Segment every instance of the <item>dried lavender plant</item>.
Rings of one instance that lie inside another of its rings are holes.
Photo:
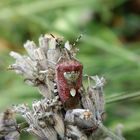
[[[28,41],[23,45],[29,55],[21,55],[15,52],[11,52],[10,55],[15,59],[15,63],[9,66],[9,69],[14,70],[18,74],[23,75],[25,83],[31,86],[37,87],[40,93],[45,98],[40,100],[32,102],[32,109],[27,105],[23,104],[12,107],[12,111],[21,115],[25,120],[27,124],[23,129],[36,137],[41,140],[124,140],[121,131],[117,128],[115,133],[105,127],[103,124],[105,109],[105,101],[104,97],[103,88],[105,81],[103,77],[99,78],[98,76],[88,76],[88,86],[86,89],[81,81],[83,76],[82,72],[83,66],[76,58],[76,54],[78,50],[75,46],[76,42],[72,45],[67,41],[63,47],[61,43],[63,41],[62,38],[56,37],[52,35],[47,35],[39,37],[39,47],[32,41]],[[21,124],[17,124],[15,119],[8,113],[5,112],[1,119],[0,132],[0,137],[6,140],[19,140],[19,135],[22,129]]]

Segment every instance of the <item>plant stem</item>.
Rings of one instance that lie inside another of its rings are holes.
[[[124,138],[122,138],[113,133],[112,131],[108,129],[100,122],[98,128],[100,129],[106,134],[110,137],[113,139],[111,140],[124,140]]]

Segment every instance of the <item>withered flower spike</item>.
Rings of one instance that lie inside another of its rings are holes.
[[[71,124],[75,124],[75,117],[79,117],[78,118],[83,120],[84,121],[89,120],[93,118],[92,112],[88,111],[90,110],[84,109],[72,109],[74,110],[69,110],[66,112],[65,119],[66,122]]]
[[[14,111],[11,109],[7,109],[2,115],[1,113],[0,120],[0,139],[9,140],[19,140],[20,136],[20,135],[18,131],[17,126],[18,126],[16,121],[13,115],[14,115]]]
[[[103,87],[106,81],[105,80],[102,76],[100,79],[97,75],[95,76],[90,76],[91,79],[95,81],[95,85],[94,88],[98,88]]]
[[[43,95],[45,99],[34,101],[31,108],[27,105],[23,104],[13,107],[14,111],[22,116],[26,121],[28,125],[25,129],[30,133],[34,135],[41,140],[88,140],[95,139],[100,140],[100,138],[105,139],[101,136],[99,137],[95,135],[97,131],[101,132],[104,131],[108,136],[106,139],[124,140],[120,131],[117,130],[118,136],[106,128],[102,123],[103,119],[102,118],[104,112],[105,112],[104,108],[105,102],[103,88],[105,81],[103,77],[99,78],[98,76],[88,76],[88,87],[89,88],[85,89],[82,83],[82,78],[83,66],[75,57],[78,50],[75,46],[82,36],[81,34],[76,40],[74,44],[70,44],[68,40],[62,45],[61,43],[62,39],[51,34],[47,34],[40,37],[39,40],[39,47],[32,41],[27,41],[24,45],[24,47],[27,52],[27,56],[19,55],[21,54],[15,52],[11,52],[10,55],[15,59],[15,63],[9,66],[9,69],[14,70],[17,74],[21,74],[24,78],[26,83],[33,86],[37,87],[41,95]],[[16,123],[8,128],[2,123],[0,123],[0,136],[5,137],[5,139],[15,140],[19,140],[16,129],[14,125],[18,125]],[[12,136],[9,132],[9,128],[12,129]],[[5,123],[12,121],[8,119]],[[94,84],[91,84],[93,80]],[[4,134],[1,132],[6,132]]]
[[[77,139],[78,140],[88,140],[87,136],[81,131],[79,130],[77,126],[69,125],[67,127],[67,135],[70,137],[76,137]]]
[[[93,115],[93,119],[96,120],[96,108],[94,104],[88,95],[84,96],[83,96],[81,100],[82,100],[82,104],[85,109],[89,109],[91,111]]]
[[[56,112],[53,116],[54,122],[54,128],[58,134],[62,139],[64,138],[65,128],[63,119],[61,115],[60,114],[56,114]]]
[[[28,54],[31,58],[31,59],[35,60],[35,57],[34,52],[37,47],[35,43],[33,41],[29,41],[29,39],[24,45],[24,47],[26,50]]]

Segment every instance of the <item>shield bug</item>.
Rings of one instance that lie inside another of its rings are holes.
[[[79,62],[75,60],[67,60],[62,62],[61,62],[57,64],[56,69],[56,80],[58,91],[58,92],[60,99],[65,107],[68,108],[75,108],[77,106],[79,102],[80,94],[78,91],[80,88],[82,84],[82,73],[83,65]]]

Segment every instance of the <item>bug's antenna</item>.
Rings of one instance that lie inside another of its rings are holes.
[[[83,36],[82,32],[76,39],[72,45],[72,46],[76,46],[76,45],[80,40]]]
[[[56,37],[52,34],[50,34],[52,38],[54,38],[56,40],[57,46],[61,46],[63,41]]]
[[[72,45],[73,46],[75,47],[80,40],[87,31],[86,32],[86,28],[85,30],[81,32],[81,33],[76,39]]]
[[[53,34],[50,34],[54,39],[55,37]]]

